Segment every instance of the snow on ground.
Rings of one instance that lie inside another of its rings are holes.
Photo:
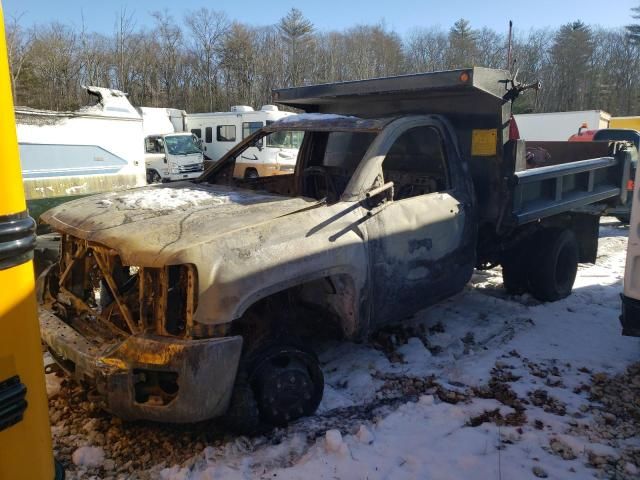
[[[326,382],[325,396],[316,415],[256,438],[234,437],[227,434],[177,431],[172,427],[143,424],[129,427],[99,412],[87,401],[78,403],[95,424],[76,428],[88,419],[66,419],[70,402],[59,393],[52,402],[54,444],[64,458],[80,446],[93,445],[103,448],[112,468],[77,469],[69,461],[69,478],[82,478],[90,474],[105,478],[150,478],[199,480],[264,478],[293,479],[309,478],[346,479],[424,478],[428,479],[603,478],[640,478],[640,411],[629,415],[627,408],[640,408],[640,367],[618,378],[631,363],[640,361],[640,339],[622,337],[618,320],[627,231],[612,219],[602,221],[598,265],[581,265],[573,295],[562,301],[544,305],[527,295],[511,297],[502,290],[500,271],[477,272],[464,292],[436,306],[421,312],[405,324],[376,333],[366,345],[338,342],[322,345],[320,355]],[[123,445],[140,445],[139,455],[129,455]],[[62,388],[71,398],[82,394],[68,384]]]

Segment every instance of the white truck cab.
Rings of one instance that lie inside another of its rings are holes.
[[[261,128],[285,117],[296,114],[290,112],[280,111],[276,105],[264,105],[258,111],[249,106],[232,106],[230,112],[199,113],[187,115],[187,125],[191,132],[201,139],[205,159],[216,162],[232,148],[245,138]],[[293,173],[302,137],[301,132],[278,132],[269,136],[254,147],[248,149],[237,159],[233,176],[241,178],[252,178]]]
[[[149,135],[145,137],[145,160],[148,184],[197,178],[203,172],[203,154],[200,148],[198,139],[193,134],[185,132],[169,133],[170,134]]]

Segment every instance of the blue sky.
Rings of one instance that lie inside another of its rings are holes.
[[[509,18],[513,20],[517,31],[527,31],[533,27],[553,27],[578,19],[590,24],[612,27],[623,26],[631,21],[630,8],[640,5],[640,0],[584,0],[580,1],[552,0],[515,1],[501,0],[466,1],[462,0],[371,0],[365,1],[333,0],[311,1],[247,0],[233,1],[173,0],[139,0],[135,1],[105,0],[98,2],[75,0],[2,0],[6,17],[22,15],[21,23],[28,25],[56,20],[81,26],[81,10],[88,30],[112,33],[116,13],[123,7],[134,13],[138,26],[151,25],[150,11],[166,9],[179,20],[186,11],[205,6],[226,12],[230,18],[254,25],[267,25],[276,23],[291,7],[296,6],[310,19],[319,30],[343,29],[356,24],[384,22],[387,27],[403,35],[415,27],[439,26],[447,28],[460,17],[468,18],[474,27],[488,26],[498,31],[506,31]]]

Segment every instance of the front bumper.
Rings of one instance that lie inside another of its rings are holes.
[[[620,319],[623,329],[622,334],[628,336],[640,336],[640,301],[622,294],[621,296],[622,302],[622,307]]]
[[[228,406],[241,353],[242,338],[238,336],[196,340],[187,340],[143,334],[130,336],[122,340],[113,340],[98,344],[92,342],[55,315],[44,309],[40,309],[39,316],[42,338],[58,363],[78,380],[94,385],[103,408],[117,416],[127,420],[142,419],[174,423],[188,423],[204,420],[224,414]]]
[[[198,178],[203,172],[203,170],[198,170],[200,171],[192,172],[180,173],[170,174],[163,177],[162,180],[164,182],[178,181],[191,179]]]

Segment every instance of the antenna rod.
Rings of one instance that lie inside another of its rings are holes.
[[[511,71],[512,63],[512,29],[513,23],[510,19],[509,24],[508,41],[507,62],[507,70]]]

